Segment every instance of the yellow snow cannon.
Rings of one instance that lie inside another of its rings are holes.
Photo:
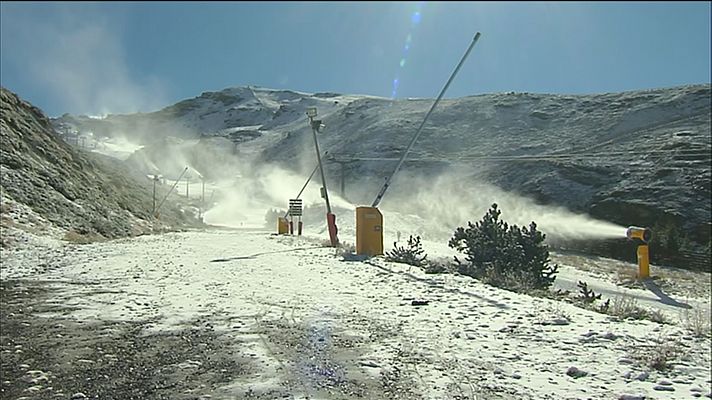
[[[645,243],[649,242],[652,237],[652,231],[649,229],[640,227],[630,226],[626,231],[626,235],[628,239],[634,240],[635,239],[639,239]]]
[[[630,226],[626,231],[626,235],[629,240],[634,240],[638,241],[637,253],[637,257],[639,268],[638,278],[643,279],[649,278],[650,274],[649,269],[649,248],[648,243],[652,237],[652,231],[648,228]]]

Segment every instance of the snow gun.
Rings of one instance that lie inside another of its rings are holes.
[[[652,233],[651,229],[639,227],[631,226],[627,228],[626,233],[627,238],[631,240],[638,239],[646,243],[649,242],[652,237]]]
[[[648,243],[652,237],[652,231],[648,228],[629,226],[626,231],[626,237],[630,240],[637,240],[639,244],[637,248],[637,258],[639,267],[638,278],[643,279],[649,278],[650,275],[649,270],[649,248]]]

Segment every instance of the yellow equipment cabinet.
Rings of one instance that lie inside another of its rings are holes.
[[[287,218],[279,217],[278,220],[278,234],[282,235],[283,234],[289,234],[289,222]]]
[[[356,254],[361,255],[374,256],[383,254],[383,217],[379,210],[375,207],[368,207],[364,206],[356,208]]]

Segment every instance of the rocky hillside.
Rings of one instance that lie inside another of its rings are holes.
[[[59,139],[49,120],[39,109],[24,101],[8,90],[1,88],[0,149],[0,188],[2,192],[2,220],[4,228],[13,227],[19,222],[11,217],[21,208],[29,208],[33,214],[68,232],[78,235],[96,238],[113,238],[150,232],[155,226],[165,227],[196,223],[197,221],[173,202],[164,206],[160,222],[152,221],[152,188],[145,176],[132,174],[124,164],[115,159],[78,151]]]
[[[523,93],[486,94],[442,101],[428,122],[404,169],[431,176],[445,169],[455,169],[465,176],[481,178],[508,191],[531,197],[544,204],[557,205],[622,225],[645,225],[656,230],[656,257],[666,254],[680,264],[694,264],[708,269],[711,225],[710,193],[711,125],[712,97],[709,84],[660,89],[592,95],[554,95]],[[313,166],[311,134],[304,113],[307,107],[317,107],[326,127],[320,139],[323,149],[331,152],[327,170],[330,181],[337,181],[344,172],[349,200],[368,205],[391,170],[434,100],[430,99],[393,100],[366,96],[348,96],[331,93],[312,94],[247,87],[206,93],[153,113],[109,116],[101,119],[65,115],[53,122],[61,130],[90,131],[97,136],[124,136],[150,144],[171,135],[193,140],[217,135],[232,142],[234,152],[257,163],[275,163],[307,173]],[[393,189],[409,183],[395,180]]]

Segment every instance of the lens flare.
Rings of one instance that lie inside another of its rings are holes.
[[[399,66],[394,79],[391,96],[393,100],[397,97],[400,80],[401,71],[406,65],[410,48],[412,47],[413,33],[416,27],[420,24],[422,17],[422,8],[426,1],[421,1],[415,4],[416,8],[411,17],[411,23],[410,32],[407,34],[401,58],[400,57]]]

